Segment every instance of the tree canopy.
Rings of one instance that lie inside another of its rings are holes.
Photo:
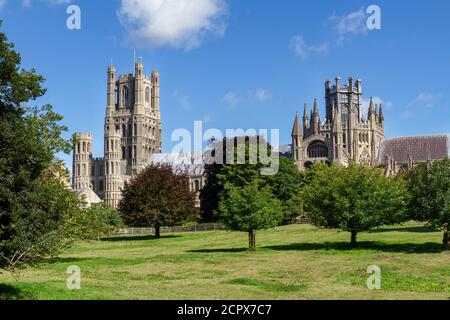
[[[197,211],[195,207],[195,193],[190,191],[189,186],[189,177],[183,173],[178,174],[174,173],[170,165],[150,165],[126,183],[123,189],[122,198],[119,204],[119,209],[126,225],[136,227],[146,227],[151,226],[155,227],[155,233],[156,237],[160,237],[160,226],[172,226],[196,217]]]
[[[408,197],[407,189],[403,180],[384,176],[381,169],[352,164],[347,167],[333,165],[330,167],[319,164],[313,166],[308,174],[309,182],[302,191],[306,211],[313,224],[319,227],[344,230],[351,233],[351,243],[355,246],[357,242],[357,233],[382,225],[386,225],[405,221],[405,209]]]
[[[411,219],[427,222],[430,226],[444,230],[443,241],[444,245],[447,247],[449,243],[450,207],[450,159],[433,162],[429,169],[422,165],[417,166],[407,173],[405,177],[408,185],[408,189],[411,195],[408,205],[408,210]]]

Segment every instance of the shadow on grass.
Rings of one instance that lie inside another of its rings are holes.
[[[182,236],[174,235],[162,235],[158,238],[153,235],[136,235],[134,236],[115,236],[102,238],[99,240],[104,241],[114,242],[125,241],[134,241],[153,240],[162,239],[177,238]]]
[[[434,232],[438,231],[438,230],[425,226],[416,226],[412,227],[408,227],[388,228],[379,228],[377,229],[369,230],[368,233],[372,233],[391,232],[404,232],[423,233],[427,233]]]
[[[245,252],[249,250],[246,248],[218,248],[216,249],[204,249],[188,250],[188,252],[195,253],[230,253]]]
[[[20,300],[33,298],[30,294],[26,293],[22,290],[13,286],[4,284],[0,284],[0,301],[3,300]]]
[[[326,242],[324,243],[294,243],[287,245],[282,245],[264,246],[263,248],[274,250],[286,251],[293,250],[303,251],[316,250],[338,250],[342,251],[349,250],[368,250],[366,249],[388,252],[411,253],[439,253],[445,251],[441,243],[413,243],[391,244],[376,242],[359,242],[357,247],[353,247],[347,242]]]
[[[80,262],[93,260],[96,258],[88,257],[84,258],[70,257],[52,257],[54,258],[49,258],[44,261],[46,263],[52,264],[59,263],[80,263]]]

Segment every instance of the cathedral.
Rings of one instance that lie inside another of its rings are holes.
[[[112,207],[117,207],[121,197],[121,189],[124,183],[145,167],[149,158],[152,154],[161,152],[162,141],[161,137],[162,133],[160,111],[160,76],[158,71],[153,71],[150,77],[145,75],[143,63],[139,60],[135,65],[135,73],[116,77],[116,70],[114,66],[109,66],[107,74],[107,101],[104,125],[104,158],[92,158],[93,136],[89,133],[75,133],[75,139],[76,143],[73,151],[72,186],[77,193],[81,194],[91,202],[96,202],[96,196]]]
[[[380,141],[384,138],[384,119],[382,105],[374,105],[371,97],[367,115],[363,113],[362,86],[361,80],[354,81],[350,77],[347,84],[342,84],[340,78],[336,78],[333,85],[329,81],[325,81],[325,116],[321,120],[316,99],[314,105],[310,115],[306,104],[301,125],[298,113],[295,119],[292,134],[292,151],[299,170],[308,169],[314,163],[319,162],[327,164],[333,164],[346,165],[351,161],[366,165],[372,165],[377,164]]]
[[[187,154],[162,154],[162,126],[160,108],[160,73],[154,70],[149,77],[145,75],[142,61],[137,61],[134,74],[116,76],[115,66],[109,66],[107,73],[107,99],[104,123],[104,157],[95,159],[92,155],[93,137],[91,133],[76,133],[73,151],[72,186],[75,193],[84,199],[88,205],[102,201],[116,209],[121,198],[121,190],[125,182],[137,174],[149,164],[170,164],[175,172],[183,172],[188,173],[190,189],[196,193],[198,206],[200,191],[205,183],[203,156]],[[325,81],[325,115],[321,118],[318,104],[316,99],[310,114],[305,104],[302,122],[297,112],[292,132],[292,145],[278,146],[280,155],[294,158],[299,170],[307,169],[315,163],[347,165],[351,162],[367,165],[384,167],[386,175],[394,175],[403,170],[409,170],[418,164],[429,165],[432,161],[448,158],[450,148],[450,139],[448,135],[441,135],[389,138],[384,137],[384,118],[382,105],[374,104],[371,97],[367,112],[363,109],[362,82],[349,77],[347,84],[342,84],[341,79],[337,77],[334,84]]]

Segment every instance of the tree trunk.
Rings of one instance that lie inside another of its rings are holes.
[[[155,238],[160,238],[160,225],[155,225]]]
[[[249,250],[251,251],[255,251],[256,249],[256,245],[255,234],[253,230],[252,230],[248,232],[249,246]]]
[[[352,247],[356,247],[357,245],[357,231],[351,231],[351,245]]]
[[[447,224],[444,225],[443,236],[443,242],[444,248],[448,248],[450,237],[449,230],[449,225]]]

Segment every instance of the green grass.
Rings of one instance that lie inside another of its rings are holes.
[[[257,233],[257,252],[246,251],[247,235],[243,233],[220,231],[172,234],[156,239],[150,236],[113,237],[99,241],[86,241],[78,243],[58,258],[43,264],[37,268],[29,268],[20,272],[20,278],[16,280],[8,273],[0,274],[0,299],[450,299],[450,250],[442,250],[440,232],[433,232],[415,223],[408,223],[402,226],[387,227],[359,234],[359,248],[353,249],[348,245],[349,233],[330,230],[321,230],[309,225],[291,225]],[[369,265],[379,265],[382,273],[381,290],[367,290],[366,283],[368,276],[366,270]],[[67,268],[75,264],[81,268],[81,290],[69,291],[66,286]]]

